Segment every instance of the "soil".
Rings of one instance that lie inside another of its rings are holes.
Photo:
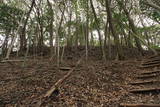
[[[105,62],[99,59],[99,55],[92,55],[86,63],[84,58],[83,62],[75,70],[72,74],[63,84],[60,88],[57,96],[47,99],[42,106],[47,107],[118,107],[120,103],[129,103],[133,104],[137,103],[148,104],[160,104],[160,93],[149,93],[137,94],[128,92],[133,89],[138,89],[144,87],[143,85],[137,86],[133,85],[129,85],[129,83],[134,82],[136,76],[141,72],[154,70],[151,68],[143,69],[139,67],[142,57],[132,58],[121,61],[109,60]],[[15,62],[11,64],[9,63],[0,63],[0,107],[36,107],[37,103],[40,99],[40,97],[46,93],[54,84],[68,72],[67,70],[58,70],[55,58],[50,61],[50,57],[46,56],[40,57],[29,57],[24,66],[23,62]],[[76,56],[67,54],[64,58],[64,60],[61,64],[62,67],[68,67],[73,68],[76,62],[81,55]],[[160,87],[158,84],[148,84],[147,87]],[[21,59],[16,57],[10,59]]]

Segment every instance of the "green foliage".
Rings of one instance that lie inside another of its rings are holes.
[[[143,4],[144,0],[140,0],[140,8],[143,14],[147,15],[147,16],[156,21],[160,22],[160,11],[157,10],[153,8],[148,6],[149,5],[145,5],[144,2]]]
[[[97,23],[94,18],[93,20],[90,25],[90,26],[92,29],[96,29],[97,27],[98,26],[101,28],[103,27],[101,26],[103,22],[104,21],[100,18],[98,18]],[[97,24],[98,24],[98,25],[97,25]]]
[[[159,32],[160,26],[158,25],[154,25],[152,26],[139,28],[137,30],[142,33],[146,31],[151,33],[150,34],[149,37],[150,35],[150,37],[158,34],[156,33]]]
[[[127,22],[128,20],[128,18],[126,17],[127,16],[121,13],[118,13],[114,12],[113,14],[113,18],[118,19],[122,22]]]
[[[23,12],[23,11],[17,8],[9,6],[5,4],[1,4],[3,5],[0,5],[0,29],[7,30],[13,29],[13,30],[17,28],[19,22],[20,22]]]
[[[160,50],[160,46],[156,45],[151,46],[153,49]]]

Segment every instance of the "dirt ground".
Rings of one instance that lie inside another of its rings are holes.
[[[160,104],[160,94],[149,93],[145,94],[135,94],[129,93],[129,89],[130,90],[143,87],[144,86],[132,86],[127,83],[135,81],[134,78],[139,72],[150,70],[151,69],[143,69],[139,68],[141,60],[136,60],[130,59],[132,60],[118,61],[108,61],[105,63],[99,60],[89,60],[87,63],[84,61],[79,65],[69,78],[65,81],[60,89],[59,95],[51,99],[48,99],[43,106],[46,107],[118,107],[120,103],[129,103],[133,104],[135,103]],[[23,62],[16,62],[12,64],[6,63],[0,63],[0,107],[35,107],[40,97],[49,90],[52,85],[66,74],[69,71],[62,70],[58,70],[56,64],[55,60],[50,61],[48,57],[40,57],[35,59],[30,57],[29,59],[23,67]],[[77,59],[65,59],[62,65],[60,66],[73,68]],[[159,85],[151,84],[147,87],[156,87]]]

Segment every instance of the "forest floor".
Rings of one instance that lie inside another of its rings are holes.
[[[89,60],[87,63],[84,61],[79,65],[69,78],[65,81],[60,89],[60,94],[56,97],[48,101],[45,105],[45,107],[118,107],[120,103],[128,103],[135,104],[139,103],[156,104],[160,104],[160,94],[148,93],[150,94],[137,94],[129,93],[129,90],[142,87],[138,87],[127,84],[135,81],[134,78],[139,72],[146,71],[152,69],[143,69],[139,68],[141,61],[137,60],[129,59],[131,60],[119,61],[108,61],[105,63],[99,60]],[[23,62],[16,62],[12,64],[6,63],[0,63],[0,107],[36,107],[36,102],[38,98],[48,91],[51,87],[53,85],[69,71],[62,70],[58,70],[56,66],[56,60],[51,61],[46,57],[42,58],[40,57],[35,59],[30,57],[23,68]],[[60,66],[74,68],[76,60],[68,59],[63,61],[65,62]],[[151,84],[147,87],[157,87],[157,84]]]

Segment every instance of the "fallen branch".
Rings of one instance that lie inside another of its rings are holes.
[[[120,107],[160,107],[160,104],[120,104]]]
[[[65,70],[63,71],[71,70],[71,68],[69,67],[60,67],[60,70]]]
[[[65,77],[63,77],[56,82],[51,88],[48,92],[47,90],[47,92],[44,96],[45,98],[48,97],[49,98],[55,90],[57,90],[62,84],[72,73],[77,67],[81,62],[83,58],[83,55],[82,58],[77,62],[75,67],[70,70],[66,75],[63,76]]]
[[[145,4],[159,11],[160,11],[160,6],[156,4],[150,0],[147,0],[143,3]]]
[[[24,62],[24,60],[2,60],[1,63],[14,62]]]

